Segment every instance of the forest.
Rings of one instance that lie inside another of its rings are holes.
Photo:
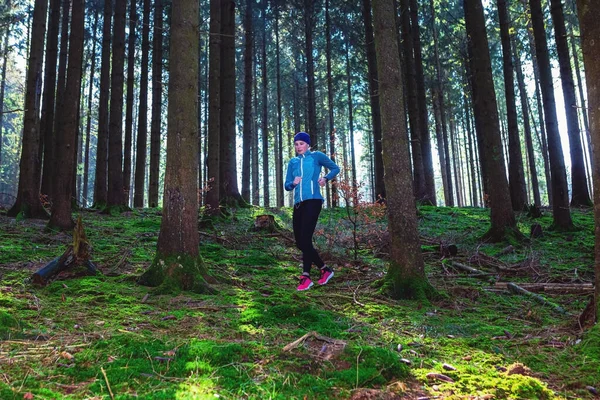
[[[0,398],[75,398],[388,399],[595,398],[600,390],[600,172],[600,62],[600,27],[595,20],[600,0],[439,1],[395,0],[239,0],[4,0],[0,5],[0,353]],[[313,241],[334,277],[326,286],[296,291],[304,250],[297,237],[295,216],[302,204],[283,182],[298,152],[293,135],[304,131],[311,151],[340,166],[338,176],[320,174],[324,202]]]

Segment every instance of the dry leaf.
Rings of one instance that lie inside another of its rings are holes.
[[[28,399],[26,400],[34,399],[34,395],[30,392],[28,392],[23,395],[23,399]]]
[[[71,354],[65,351],[63,351],[60,353],[60,357],[64,359],[71,360],[75,357]]]

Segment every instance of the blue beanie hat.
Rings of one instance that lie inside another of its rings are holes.
[[[294,137],[294,142],[298,141],[302,141],[310,145],[310,135],[305,132],[298,132]]]

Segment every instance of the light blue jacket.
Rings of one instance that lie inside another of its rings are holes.
[[[312,152],[308,149],[303,155],[299,155],[291,159],[288,164],[287,172],[284,187],[288,191],[294,190],[294,205],[303,201],[311,199],[317,199],[324,200],[321,194],[318,180],[320,177],[322,167],[326,167],[329,171],[325,176],[326,180],[331,180],[340,172],[340,168],[327,156],[323,153],[318,151]],[[296,186],[293,182],[296,177],[303,177],[302,181]]]

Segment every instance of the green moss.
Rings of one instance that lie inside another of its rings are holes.
[[[214,289],[209,286],[204,277],[207,273],[205,265],[200,257],[193,257],[186,255],[167,257],[157,254],[152,264],[137,281],[143,286],[157,287],[156,292],[161,294],[172,293],[177,293],[182,290],[200,293],[214,293]]]

